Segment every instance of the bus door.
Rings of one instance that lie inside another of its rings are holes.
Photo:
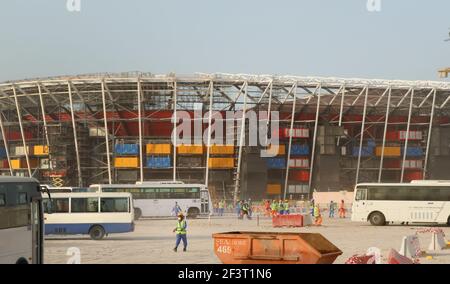
[[[41,198],[37,197],[33,197],[31,201],[31,219],[32,241],[32,264],[43,264],[43,228],[44,224],[43,213]]]
[[[355,199],[353,204],[352,207],[352,220],[355,221],[367,221],[367,218],[369,213],[367,195],[367,188],[357,188],[355,195]]]
[[[201,205],[201,213],[209,213],[209,195],[207,190],[202,190],[200,191]]]

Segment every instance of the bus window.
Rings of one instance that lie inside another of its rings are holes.
[[[16,202],[20,205],[28,204],[27,203],[27,193],[23,192],[19,192],[21,193],[18,193],[18,202]]]
[[[160,187],[159,192],[157,196],[158,198],[156,199],[170,199],[171,197],[171,193],[172,189],[168,188],[161,188]]]
[[[5,206],[6,204],[6,198],[5,194],[0,194],[0,206]]]
[[[71,213],[75,213],[98,212],[98,198],[72,198],[71,201]]]
[[[157,197],[157,193],[156,195],[157,190],[153,188],[145,188],[144,190],[143,188],[142,199],[156,199]]]
[[[128,198],[101,198],[101,212],[129,212]]]
[[[187,188],[187,191],[186,198],[199,199],[200,197],[200,189],[198,188]]]
[[[365,200],[367,199],[367,189],[363,188],[357,188],[356,195],[355,194],[355,199],[356,201]]]
[[[53,198],[51,203],[50,205],[49,199],[44,199],[43,202],[44,212],[47,213],[51,212],[52,213],[68,213],[69,211],[69,199],[67,198]]]

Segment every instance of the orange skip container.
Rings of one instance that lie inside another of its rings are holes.
[[[332,264],[341,253],[343,252],[330,242],[320,234],[316,233],[289,233],[267,232],[228,232],[213,234],[214,242],[214,250],[216,255],[222,263],[227,264]]]

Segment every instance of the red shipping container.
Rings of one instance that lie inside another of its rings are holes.
[[[399,132],[397,131],[387,131],[386,134],[386,140],[389,141],[398,141],[399,139]]]
[[[310,175],[309,171],[291,171],[290,174],[290,179],[293,180],[297,181],[301,181],[306,182],[304,181],[309,181]]]
[[[6,169],[4,168],[9,168],[9,165],[8,160],[2,160],[0,164],[1,166],[1,168]]]
[[[17,141],[22,140],[21,132],[19,131],[9,131],[11,132],[6,132],[6,136],[8,141]],[[33,139],[33,135],[32,132],[24,131],[24,136],[25,140],[29,140]]]
[[[404,177],[404,182],[409,182],[413,180],[421,180],[423,179],[423,175],[422,171],[408,171],[410,172],[405,172]]]
[[[383,167],[386,168],[392,169],[401,168],[401,160],[395,159],[396,160],[389,159],[385,159],[383,162]]]

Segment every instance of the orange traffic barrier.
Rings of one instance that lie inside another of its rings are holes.
[[[314,233],[289,233],[267,232],[229,232],[213,234],[214,242],[214,250],[216,255],[222,263],[227,264],[330,264],[334,262],[338,256],[343,252],[330,242],[320,234]]]
[[[283,226],[290,227],[303,227],[303,215],[297,214],[294,214],[290,215],[281,215],[273,216],[272,219],[272,226],[275,227],[285,227]]]

